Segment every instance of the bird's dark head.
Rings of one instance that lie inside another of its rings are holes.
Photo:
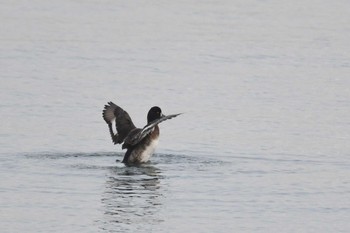
[[[162,113],[160,108],[156,106],[155,106],[151,108],[148,113],[147,118],[148,123],[149,123],[164,116]]]

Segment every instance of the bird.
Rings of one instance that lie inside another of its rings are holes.
[[[181,115],[182,113],[175,114],[164,116],[159,106],[155,106],[149,109],[147,116],[147,124],[142,128],[137,128],[132,121],[132,119],[126,111],[112,102],[108,102],[104,107],[102,114],[103,118],[108,126],[110,135],[114,144],[122,144],[122,149],[126,149],[126,152],[122,161],[122,163],[129,165],[132,164],[139,164],[148,162],[157,147],[160,132],[158,124],[164,121]],[[114,134],[113,125],[114,123],[117,132]]]

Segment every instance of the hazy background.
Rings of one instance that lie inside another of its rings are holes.
[[[350,105],[350,47],[350,1],[278,1],[274,0],[222,1],[64,1],[38,1],[0,1],[0,164],[1,168],[0,197],[0,220],[3,232],[94,232],[98,231],[179,232],[187,231],[202,232],[349,232],[350,202],[349,169]],[[112,144],[101,112],[107,101],[113,101],[128,111],[137,126],[142,127],[146,122],[147,111],[154,105],[160,106],[165,114],[184,112],[181,116],[161,124],[161,141],[149,167],[137,169],[124,167],[114,161],[122,158],[123,152]]]

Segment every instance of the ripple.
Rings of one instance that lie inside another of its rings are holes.
[[[46,160],[58,160],[79,159],[82,161],[86,161],[90,160],[93,161],[97,161],[97,159],[101,159],[104,161],[108,160],[111,163],[107,166],[82,165],[84,164],[77,165],[77,167],[82,168],[93,169],[101,167],[101,168],[118,167],[125,167],[125,165],[120,162],[122,157],[124,156],[124,152],[93,152],[89,153],[79,152],[71,152],[73,153],[65,152],[42,152],[38,153],[24,153],[19,155],[29,159]],[[217,159],[213,159],[209,158],[183,154],[156,153],[152,156],[150,162],[138,165],[133,165],[133,167],[145,168],[152,165],[163,164],[206,164],[225,163],[222,161]]]

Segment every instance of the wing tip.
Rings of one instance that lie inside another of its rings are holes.
[[[111,101],[107,103],[109,104],[107,105],[105,105],[104,108],[102,112],[102,116],[104,120],[105,120],[107,124],[111,124],[112,122],[115,118],[114,112],[115,108],[116,105],[112,102]]]

